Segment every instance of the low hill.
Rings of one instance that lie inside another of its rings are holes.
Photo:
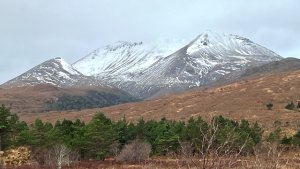
[[[114,89],[102,87],[78,88],[64,88],[56,87],[49,85],[41,84],[43,85],[30,86],[2,89],[0,91],[0,104],[4,104],[10,106],[13,111],[19,113],[27,113],[31,112],[34,113],[57,110],[55,111],[68,110],[78,110],[90,108],[96,108],[115,105],[117,104],[135,101],[138,100],[127,93],[118,89]]]

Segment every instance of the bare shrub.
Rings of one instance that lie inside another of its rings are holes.
[[[180,155],[184,157],[188,158],[192,156],[193,156],[193,147],[192,143],[188,142],[180,142],[179,140],[180,146]]]
[[[47,168],[56,169],[60,169],[64,166],[67,165],[69,166],[71,162],[78,161],[79,157],[79,154],[76,152],[70,150],[66,145],[62,144],[57,144],[47,148],[42,148],[34,150],[33,157],[34,160],[38,162],[38,164],[42,166],[46,166]]]
[[[286,168],[283,166],[287,166],[289,161],[282,158],[282,153],[284,152],[285,148],[278,143],[276,141],[275,143],[263,142],[255,147],[254,149],[255,157],[255,168],[272,169],[282,168]]]
[[[187,164],[187,168],[199,168],[203,169],[208,168],[232,168],[238,166],[240,162],[240,158],[249,140],[249,136],[238,145],[236,145],[238,138],[236,131],[235,133],[235,128],[230,129],[226,134],[222,143],[216,144],[218,141],[218,133],[222,130],[216,120],[213,119],[205,131],[200,128],[200,133],[199,133],[202,137],[201,143],[197,148],[196,146],[197,153],[194,153],[191,151],[194,145],[191,143],[184,142],[180,142],[181,148],[182,157]]]
[[[32,155],[32,160],[36,161],[40,166],[41,164],[41,166],[45,164],[46,155],[47,151],[45,148],[35,148],[34,150],[33,148]]]
[[[124,147],[121,152],[117,157],[116,159],[117,161],[126,162],[140,162],[145,160],[148,159],[151,152],[151,146],[150,144],[139,139],[135,139],[129,144],[124,146]]]
[[[112,156],[117,157],[119,155],[120,151],[120,143],[116,141],[116,142],[113,143],[110,147],[110,151],[111,155],[114,155]]]
[[[58,144],[56,145],[55,145],[48,151],[46,161],[46,165],[52,167],[50,168],[55,168],[60,169],[65,165],[70,165],[70,158],[71,150],[68,148],[63,144]]]

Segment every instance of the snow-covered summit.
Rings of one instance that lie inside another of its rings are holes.
[[[198,36],[195,41],[191,44],[187,50],[187,55],[191,55],[195,52],[201,52],[205,54],[211,54],[218,55],[222,54],[226,55],[226,53],[231,53],[231,55],[239,55],[243,56],[252,55],[257,55],[276,56],[280,56],[275,53],[257,44],[246,38],[236,35],[231,34],[227,35],[223,33],[219,34],[215,32],[210,31],[206,31],[206,32]]]
[[[100,48],[73,64],[74,67],[85,75],[91,75],[103,79],[109,84],[120,88],[136,96],[143,98],[151,97],[165,88],[178,90],[199,86],[210,83],[224,75],[249,67],[259,65],[281,59],[279,55],[257,44],[246,38],[235,35],[220,34],[210,31],[206,31],[190,41],[182,40],[162,40],[151,42],[126,42],[122,41]]]
[[[28,86],[32,86],[40,84],[47,84],[60,87],[69,87],[73,86],[78,85],[83,82],[80,81],[88,80],[88,78],[74,68],[63,59],[59,57],[56,58],[52,59],[51,59],[40,64],[31,69],[19,76],[3,84],[2,87],[13,87]]]
[[[98,49],[73,64],[74,67],[81,72],[86,75],[97,75],[104,74],[117,75],[124,72],[124,71],[134,73],[137,71],[140,71],[154,64],[159,60],[170,55],[185,45],[187,41],[181,40],[163,40],[161,39],[154,42],[135,42],[119,41],[111,45],[106,46]]]

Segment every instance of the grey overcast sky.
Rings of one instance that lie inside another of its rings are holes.
[[[206,30],[211,30],[216,32],[237,34],[246,37],[259,44],[268,48],[285,57],[300,57],[300,0],[179,0],[25,0],[0,0],[0,84],[22,73],[45,60],[56,57],[62,57],[70,63],[74,62],[97,48],[119,40],[137,41],[152,40],[159,38],[193,38]]]

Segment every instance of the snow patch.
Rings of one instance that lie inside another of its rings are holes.
[[[71,74],[76,75],[80,75],[78,71],[77,71],[69,64],[63,59],[61,58],[55,58],[55,60],[59,62],[64,70],[65,70]]]

